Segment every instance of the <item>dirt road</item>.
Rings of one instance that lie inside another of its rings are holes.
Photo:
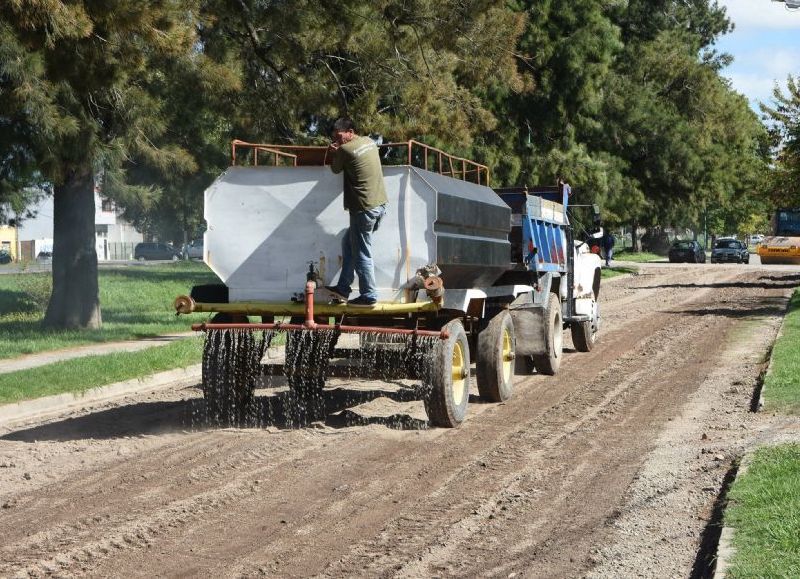
[[[82,575],[99,576],[388,576],[411,577],[450,576],[543,577],[703,576],[715,526],[708,524],[735,458],[748,446],[777,437],[800,437],[797,423],[750,412],[753,395],[791,290],[800,284],[799,270],[725,266],[657,267],[646,268],[640,276],[604,284],[602,341],[588,355],[568,352],[558,377],[532,376],[518,379],[514,398],[506,404],[482,404],[475,396],[468,420],[457,430],[426,429],[422,404],[404,384],[330,382],[327,423],[300,430],[283,429],[280,415],[265,429],[196,430],[191,426],[199,395],[196,388],[159,392],[0,432],[0,576]],[[261,392],[280,399],[282,391]]]

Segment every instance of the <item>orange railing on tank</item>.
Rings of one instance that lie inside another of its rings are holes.
[[[432,146],[413,140],[403,142],[384,143],[380,145],[382,161],[385,165],[399,165],[406,164],[455,178],[488,186],[490,176],[488,167],[468,159],[455,156]],[[282,145],[251,143],[235,139],[232,143],[231,163],[235,166],[242,156],[237,154],[241,148],[251,152],[245,159],[253,166],[260,166],[259,152],[272,155],[272,165],[277,166],[282,163],[292,166],[317,166],[330,164],[329,147],[316,146]]]

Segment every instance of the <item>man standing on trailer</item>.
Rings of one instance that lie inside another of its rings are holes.
[[[344,172],[344,207],[350,214],[349,227],[342,241],[342,251],[343,261],[338,283],[334,286],[325,286],[338,299],[347,300],[351,291],[351,286],[357,274],[359,282],[359,296],[347,302],[351,305],[370,306],[377,302],[377,292],[371,248],[372,233],[376,231],[386,209],[387,199],[377,144],[370,137],[357,135],[353,121],[348,118],[340,118],[335,122],[332,135],[333,141],[329,148],[333,151],[332,171],[337,174]]]

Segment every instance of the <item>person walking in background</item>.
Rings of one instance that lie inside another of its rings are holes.
[[[376,231],[385,212],[388,201],[383,180],[383,174],[377,144],[370,137],[357,135],[354,123],[348,118],[339,118],[334,125],[330,148],[334,155],[331,168],[334,173],[343,173],[344,189],[344,207],[350,214],[349,226],[342,241],[342,268],[337,285],[324,287],[337,299],[347,300],[351,292],[351,286],[357,274],[359,283],[359,296],[347,304],[359,306],[371,306],[377,302],[377,293],[371,249],[372,233]]]
[[[610,230],[606,229],[603,235],[602,242],[602,246],[604,251],[605,257],[605,262],[606,266],[610,266],[611,261],[613,256],[613,250],[615,243],[615,239],[613,235]]]

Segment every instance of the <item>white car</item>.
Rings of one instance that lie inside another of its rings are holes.
[[[750,236],[750,243],[753,244],[758,244],[762,242],[763,242],[765,236],[761,234],[755,234]]]
[[[203,259],[203,239],[201,238],[195,240],[188,244],[184,246],[184,251],[183,251],[185,259]]]

